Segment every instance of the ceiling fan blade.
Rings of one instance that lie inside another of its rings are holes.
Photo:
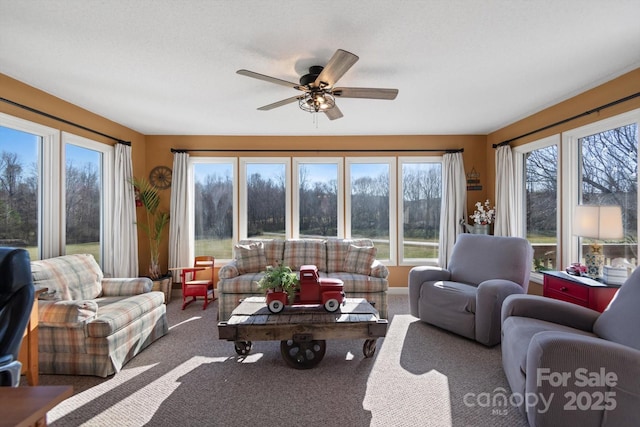
[[[295,83],[280,79],[272,77],[258,73],[243,69],[237,71],[237,75],[238,74],[257,79],[272,83],[294,88],[300,90],[306,90],[302,87],[297,83]]]
[[[331,58],[320,74],[318,76],[313,84],[314,87],[320,87],[321,83],[331,87],[358,61],[359,57],[354,54],[341,49],[338,49]]]
[[[341,88],[336,88],[331,91],[334,96],[345,98],[357,98],[380,99],[391,100],[395,99],[398,93],[398,89],[372,88],[339,87]]]
[[[296,96],[279,101],[271,104],[260,107],[258,110],[265,111],[266,111],[282,106],[286,105],[299,100],[300,97],[305,95],[300,95],[302,96]]]
[[[338,119],[343,117],[343,115],[339,108],[335,106],[327,110],[323,110],[327,117],[331,120],[333,120]]]

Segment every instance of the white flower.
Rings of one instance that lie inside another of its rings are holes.
[[[495,206],[492,208],[488,199],[484,202],[484,206],[480,201],[475,203],[476,209],[471,217],[474,221],[475,224],[491,224],[495,219]]]

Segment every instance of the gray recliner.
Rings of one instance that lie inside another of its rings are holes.
[[[640,422],[640,268],[637,268],[620,289],[605,311],[601,313],[571,303],[533,295],[513,295],[504,301],[502,313],[502,364],[515,401],[531,427],[551,426],[604,427],[638,426]]]
[[[500,343],[500,316],[502,303],[508,295],[527,293],[533,254],[532,246],[526,239],[515,237],[502,237],[474,234],[460,234],[457,239],[447,268],[423,266],[412,268],[409,274],[409,293],[410,313],[423,321],[477,341],[489,347]]]

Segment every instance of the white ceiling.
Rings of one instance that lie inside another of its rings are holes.
[[[207,0],[0,0],[0,72],[147,135],[286,135],[481,134],[488,133],[640,66],[640,0],[431,0],[416,1],[381,0],[274,0],[225,1]],[[324,65],[338,47],[354,53],[361,58],[342,78],[337,86],[398,88],[397,100],[340,99],[336,100],[345,117],[331,122],[322,114],[305,113],[294,103],[269,111],[256,111],[258,107],[300,94],[293,89],[237,75],[241,68],[295,82],[312,65]]]

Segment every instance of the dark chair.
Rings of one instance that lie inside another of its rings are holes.
[[[17,360],[21,344],[31,313],[34,296],[34,288],[31,270],[29,253],[24,249],[18,249],[6,247],[0,247],[0,386],[10,386],[17,387],[20,381],[21,363]]]

